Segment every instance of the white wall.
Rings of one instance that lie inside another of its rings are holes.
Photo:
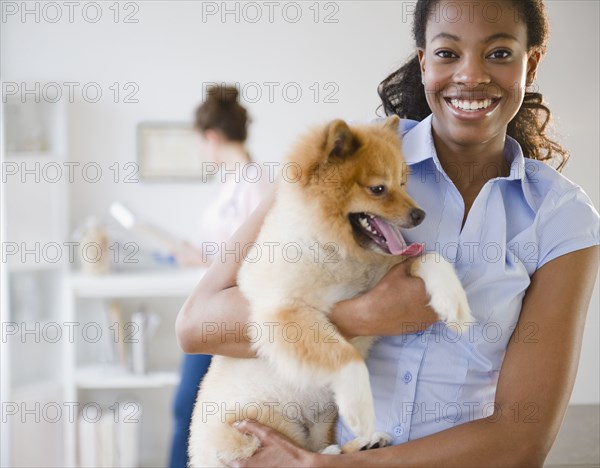
[[[600,7],[599,2],[550,0],[546,2],[550,18],[551,30],[549,52],[540,69],[537,79],[540,91],[544,94],[553,112],[563,143],[571,152],[571,160],[564,171],[565,175],[583,187],[598,209],[600,205],[600,142],[598,136],[600,125],[599,67],[600,41],[598,26]],[[571,401],[575,403],[599,403],[600,397],[599,356],[600,306],[598,280],[589,309],[578,375]]]
[[[244,100],[254,119],[249,147],[257,160],[279,161],[294,137],[308,125],[335,117],[363,120],[371,119],[379,102],[375,86],[411,53],[409,2],[373,1],[330,2],[318,4],[319,22],[314,21],[315,3],[301,2],[302,19],[295,23],[290,22],[296,12],[289,2],[282,2],[274,9],[274,21],[270,24],[268,5],[258,2],[264,16],[256,23],[248,22],[257,12],[238,2],[242,14],[238,23],[231,14],[223,24],[218,15],[202,20],[203,9],[222,2],[121,2],[119,22],[115,23],[111,2],[101,2],[102,18],[96,23],[86,22],[81,9],[90,2],[83,2],[74,10],[73,23],[69,22],[67,6],[61,1],[62,17],[57,23],[49,23],[56,11],[40,9],[39,24],[31,14],[22,21],[18,15],[2,18],[2,78],[5,82],[26,81],[79,82],[75,101],[69,108],[69,161],[96,161],[104,171],[100,181],[91,185],[78,176],[71,188],[71,226],[76,226],[89,214],[103,215],[112,200],[123,200],[141,214],[187,237],[193,236],[194,223],[215,185],[192,183],[115,183],[109,166],[136,160],[135,128],[139,121],[187,121],[201,98],[204,82],[261,83],[262,98],[255,103]],[[599,7],[597,2],[549,0],[548,7],[553,32],[548,55],[540,69],[537,81],[556,116],[564,142],[574,154],[565,174],[583,187],[598,207],[599,203],[598,84],[599,35],[597,22]],[[598,342],[599,318],[598,287],[589,312],[579,374],[572,400],[577,403],[599,402]],[[132,82],[139,86],[138,103],[112,102],[111,84]],[[81,99],[81,86],[92,81],[99,84],[104,96],[95,104]],[[286,83],[298,83],[304,93],[297,104],[283,98],[281,91]],[[324,103],[326,82],[338,86],[337,103]],[[279,83],[272,103],[265,82]],[[316,81],[321,91],[317,104],[311,87]],[[123,23],[124,15],[133,12],[137,23]],[[331,13],[338,23],[324,23],[324,16]],[[87,9],[87,18],[93,19],[94,9]]]

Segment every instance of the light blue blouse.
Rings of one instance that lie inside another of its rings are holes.
[[[411,170],[407,190],[427,214],[421,226],[402,232],[408,242],[424,242],[426,250],[437,252],[453,264],[466,291],[475,321],[467,333],[459,334],[455,328],[438,322],[424,332],[381,338],[374,346],[367,359],[377,416],[376,429],[392,435],[394,445],[444,430],[459,424],[488,416],[493,412],[496,386],[506,347],[519,317],[523,298],[533,273],[544,264],[564,254],[600,243],[600,223],[598,213],[582,189],[545,164],[524,157],[519,144],[511,137],[506,137],[505,156],[511,165],[510,176],[493,178],[486,183],[472,205],[465,224],[461,230],[464,208],[462,197],[443,169],[437,157],[432,135],[431,115],[421,122],[403,120],[400,125],[405,159]],[[341,419],[338,425],[338,443],[345,443],[354,437]],[[537,327],[535,323],[526,324],[520,340],[535,340]],[[524,417],[534,417],[535,408],[511,408]]]

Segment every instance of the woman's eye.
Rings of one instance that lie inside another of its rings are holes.
[[[375,186],[370,186],[369,189],[373,195],[381,195],[386,192],[385,191],[386,189],[384,185],[379,185]]]
[[[509,51],[501,49],[502,50],[497,50],[491,53],[488,57],[496,59],[501,59],[508,58],[511,54]]]
[[[434,54],[441,58],[446,59],[455,58],[456,56],[453,52],[446,50],[441,50],[437,52]]]

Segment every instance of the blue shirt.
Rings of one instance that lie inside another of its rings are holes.
[[[462,229],[464,205],[461,195],[442,168],[437,156],[432,136],[431,115],[421,122],[403,120],[400,125],[405,159],[411,170],[407,187],[410,194],[426,213],[424,223],[402,233],[408,242],[424,242],[426,250],[437,252],[453,264],[466,291],[474,320],[467,333],[461,334],[453,327],[438,322],[424,332],[379,338],[367,358],[376,412],[376,430],[391,434],[394,445],[444,430],[459,424],[488,416],[493,412],[497,381],[507,345],[519,317],[523,298],[533,273],[547,262],[564,254],[600,243],[600,216],[582,189],[542,162],[524,158],[520,145],[507,135],[504,153],[510,164],[510,176],[493,178],[484,185],[473,204]],[[338,425],[338,442],[344,444],[354,436],[341,419]],[[535,340],[536,324],[525,324],[522,340]]]

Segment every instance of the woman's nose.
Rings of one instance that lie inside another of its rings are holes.
[[[474,87],[480,84],[486,84],[490,82],[490,77],[488,73],[484,59],[480,57],[467,55],[462,58],[459,69],[457,71],[454,78],[455,82]]]

